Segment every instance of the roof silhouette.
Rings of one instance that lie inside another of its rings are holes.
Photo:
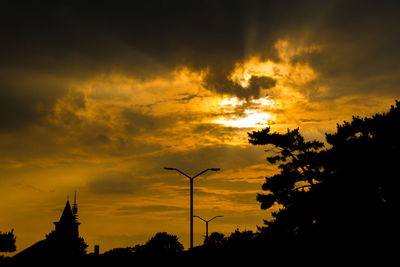
[[[75,222],[75,217],[72,212],[72,210],[69,201],[67,201],[63,212],[60,219],[58,223],[64,224],[62,223],[68,223]]]

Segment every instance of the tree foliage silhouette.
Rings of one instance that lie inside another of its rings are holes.
[[[13,232],[13,228],[10,232],[0,232],[0,252],[13,252],[17,249],[16,248],[15,241],[16,243],[16,238]]]
[[[260,131],[254,131],[249,134],[249,142],[254,145],[271,145],[275,148],[274,153],[266,159],[273,164],[280,163],[278,167],[281,172],[266,178],[266,181],[261,188],[268,193],[264,194],[258,194],[257,199],[261,204],[261,208],[267,210],[277,204],[283,208],[278,212],[273,212],[272,215],[274,219],[270,221],[265,220],[265,224],[275,231],[281,231],[290,232],[294,234],[300,231],[306,215],[312,216],[310,201],[310,195],[313,189],[321,182],[322,176],[322,167],[319,157],[319,152],[324,146],[323,142],[315,141],[305,141],[303,136],[300,134],[299,129],[289,130],[284,134],[274,133],[270,133],[270,126]],[[312,217],[307,219],[312,222]],[[296,216],[301,213],[303,216]]]
[[[174,254],[182,251],[183,250],[183,246],[178,240],[177,236],[173,235],[170,235],[165,232],[160,232],[156,234],[145,243],[141,249],[144,253],[168,254]]]
[[[326,135],[326,140],[332,147],[324,153],[324,165],[327,175],[324,182],[324,198],[335,198],[336,202],[324,200],[331,211],[341,213],[346,220],[340,220],[331,213],[322,212],[323,218],[327,221],[347,229],[354,229],[347,231],[358,238],[371,239],[384,241],[398,233],[398,228],[395,224],[395,216],[399,206],[397,187],[398,171],[397,166],[400,159],[400,102],[396,101],[395,106],[391,106],[389,112],[378,114],[365,118],[353,117],[351,122],[345,122],[337,127],[336,133]],[[337,192],[340,192],[340,197],[337,197]]]
[[[371,244],[373,239],[387,244],[393,234],[398,232],[394,217],[398,208],[397,179],[398,174],[397,165],[400,159],[400,139],[398,134],[400,130],[400,102],[396,101],[396,105],[391,107],[389,112],[375,115],[367,118],[353,117],[352,121],[337,125],[336,133],[326,134],[326,138],[329,148],[324,148],[324,143],[317,141],[305,141],[298,129],[290,130],[283,134],[277,133],[271,133],[269,128],[249,133],[249,142],[254,145],[269,145],[273,147],[271,151],[275,153],[267,158],[270,163],[275,164],[279,163],[279,173],[267,178],[262,188],[267,193],[256,196],[263,209],[270,209],[278,204],[281,210],[272,213],[273,220],[265,221],[266,227],[261,229],[264,233],[285,235],[291,237],[327,242],[340,239],[349,241],[349,245],[355,242],[359,244]]]
[[[216,232],[212,232],[207,238],[206,236],[204,242],[204,246],[205,246],[209,248],[219,248],[223,246],[225,244],[226,240],[224,234]]]

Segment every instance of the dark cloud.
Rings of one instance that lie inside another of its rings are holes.
[[[27,124],[36,123],[40,118],[42,114],[41,112],[37,110],[35,104],[27,97],[22,97],[17,94],[13,93],[11,87],[6,89],[0,89],[0,131],[4,131],[20,129],[23,125]]]
[[[211,1],[131,1],[127,2],[117,1],[44,1],[41,5],[27,1],[7,1],[3,6],[1,32],[3,36],[2,49],[3,66],[26,63],[25,68],[39,66],[51,71],[66,71],[79,72],[83,69],[95,71],[117,65],[122,68],[135,66],[147,70],[144,61],[149,61],[154,72],[155,62],[168,67],[177,64],[188,64],[195,68],[203,68],[209,66],[217,66],[226,71],[232,68],[231,64],[246,57],[248,53],[260,53],[273,58],[275,52],[271,48],[277,39],[291,36],[300,37],[307,31],[318,35],[329,29],[320,39],[342,32],[342,38],[346,35],[350,40],[357,41],[356,37],[377,36],[381,38],[375,42],[383,42],[389,38],[398,38],[395,33],[396,17],[398,5],[397,1],[387,1],[380,3],[373,1],[288,1]],[[96,68],[90,70],[86,64]],[[330,39],[335,43],[343,41]],[[353,32],[356,36],[348,34]]]
[[[336,1],[319,18],[318,22],[313,26],[307,23],[305,29],[299,33],[305,36],[294,37],[292,42],[298,41],[303,43],[320,45],[321,49],[318,53],[307,54],[293,59],[295,61],[309,62],[314,69],[320,74],[318,82],[332,89],[328,97],[333,98],[354,93],[362,93],[366,94],[372,92],[393,96],[400,81],[398,62],[400,58],[400,53],[397,47],[400,41],[400,36],[397,34],[400,26],[397,14],[400,9],[400,3],[396,1],[387,1],[380,3],[373,1]],[[316,96],[310,95],[311,100]]]
[[[233,95],[238,97],[247,99],[252,98],[259,98],[262,89],[269,89],[275,86],[276,83],[275,80],[269,77],[259,77],[253,76],[249,81],[249,87],[244,87],[234,82],[227,77],[228,73],[213,72],[209,74],[206,78],[205,83],[205,87],[218,93],[223,94]]]
[[[67,92],[67,88],[63,85],[61,79],[59,84],[51,77],[35,78],[30,74],[28,75],[23,73],[13,74],[6,71],[0,74],[0,132],[8,131],[23,130],[26,126],[43,123],[46,117],[48,117],[52,112],[54,105],[59,97],[63,95]]]
[[[135,194],[139,194],[144,190],[146,186],[140,181],[134,178],[131,174],[115,172],[111,172],[106,174],[101,175],[92,179],[87,185],[88,190],[93,193],[103,195],[116,195]]]
[[[157,116],[147,113],[142,110],[133,108],[126,108],[121,111],[121,115],[123,122],[125,130],[131,135],[139,135],[148,132],[152,131],[153,132],[160,129],[170,126],[169,127],[173,126],[176,121],[170,116]]]
[[[209,59],[239,53],[241,42],[234,42],[241,34],[242,3],[238,1],[168,1],[142,1],[124,2],[106,1],[60,2],[56,3],[49,1],[40,5],[25,1],[16,3],[9,0],[3,10],[1,32],[4,37],[2,58],[13,67],[23,62],[26,68],[39,67],[50,72],[63,72],[84,74],[93,71],[106,70],[112,67],[136,71],[145,76],[151,67],[153,74],[173,65],[189,63],[194,66],[204,68],[204,55]],[[197,51],[204,51],[200,55]]]

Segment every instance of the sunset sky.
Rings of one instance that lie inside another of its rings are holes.
[[[196,1],[13,1],[1,0],[0,5],[0,212],[0,231],[14,230],[17,240],[17,252],[44,238],[54,227],[53,222],[58,221],[67,199],[73,200],[73,194],[77,191],[81,235],[90,246],[89,251],[98,243],[101,251],[144,243],[157,232],[167,232],[178,236],[185,248],[189,248],[189,180],[177,172],[167,171],[163,167],[176,167],[192,176],[207,168],[221,168],[221,172],[208,172],[195,179],[194,214],[206,218],[224,215],[210,223],[210,232],[217,231],[228,235],[237,228],[255,230],[269,214],[261,210],[256,198],[265,177],[275,171],[275,167],[267,164],[265,148],[248,145],[247,132],[269,126],[279,132],[298,127],[306,138],[324,140],[324,133],[335,130],[336,124],[351,119],[352,115],[365,116],[388,110],[400,96],[400,1]],[[194,245],[202,244],[205,227],[204,222],[194,219]]]

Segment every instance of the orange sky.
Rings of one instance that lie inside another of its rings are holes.
[[[309,12],[320,11],[314,21],[307,18],[307,12],[301,8],[311,4],[293,5],[281,18],[295,14],[299,24],[279,21],[279,13],[268,19],[254,10],[266,8],[261,4],[244,8],[235,6],[228,10],[224,8],[228,3],[215,4],[199,1],[201,7],[179,6],[182,13],[167,16],[157,13],[134,20],[118,7],[96,6],[95,10],[76,7],[46,6],[44,23],[39,15],[30,17],[30,24],[9,21],[2,29],[7,41],[2,46],[0,70],[0,159],[1,231],[14,230],[19,251],[40,240],[54,228],[53,222],[58,221],[66,201],[77,191],[81,235],[89,245],[90,252],[97,243],[103,252],[111,248],[131,246],[144,243],[157,232],[165,231],[176,235],[187,249],[189,242],[189,181],[177,172],[164,171],[163,167],[176,167],[192,176],[206,168],[219,167],[221,172],[209,172],[195,179],[194,214],[206,218],[223,215],[210,224],[210,230],[229,234],[237,228],[255,230],[269,215],[260,209],[256,197],[266,176],[274,172],[274,166],[267,165],[265,148],[250,146],[247,142],[247,132],[270,126],[274,132],[299,127],[306,138],[324,140],[324,132],[334,131],[336,124],[350,119],[352,115],[364,116],[387,110],[400,96],[398,67],[393,68],[392,59],[400,56],[392,51],[390,30],[386,35],[378,28],[370,27],[385,14],[387,19],[380,22],[383,28],[390,29],[395,26],[390,8],[374,12],[374,6],[367,4],[365,14],[351,4],[344,9],[341,0],[324,5],[313,5]],[[202,244],[205,227],[204,222],[194,219],[194,245]],[[30,14],[30,9],[9,4],[10,14]],[[208,16],[212,29],[205,22],[187,18],[183,13]],[[153,31],[150,21],[171,28],[167,33]],[[340,13],[345,21],[358,17],[346,29],[339,20]],[[373,32],[379,38],[375,43],[365,42]],[[131,27],[118,27],[125,15]],[[237,39],[232,28],[240,25],[242,33]],[[92,16],[85,25],[81,20],[87,12]],[[63,23],[46,11],[64,16]],[[96,10],[110,15],[108,20],[97,14]],[[185,31],[181,23],[187,21],[191,31]],[[209,38],[203,43],[195,42],[203,36]],[[159,34],[161,41],[144,30]],[[236,12],[242,14],[237,26]],[[54,29],[44,27],[55,21]],[[275,22],[276,28],[270,28],[269,22]],[[277,3],[276,11],[283,12]]]

